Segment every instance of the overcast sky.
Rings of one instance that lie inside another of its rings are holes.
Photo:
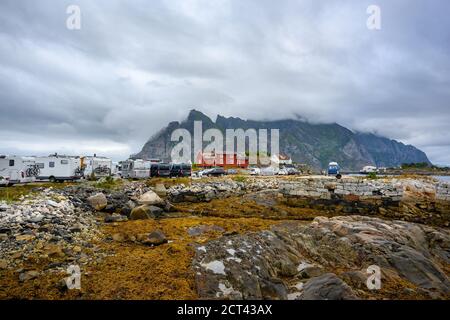
[[[314,122],[337,122],[353,130],[373,132],[417,146],[427,153],[433,163],[450,165],[450,2],[446,0],[370,0],[336,1],[210,0],[122,1],[0,0],[0,154],[48,154],[54,152],[74,154],[102,154],[120,160],[138,151],[149,137],[172,120],[182,120],[193,107],[214,118],[217,114],[254,119],[277,119],[301,116]],[[66,26],[66,8],[71,4],[79,5],[81,12],[81,30],[69,30]],[[381,30],[369,30],[366,25],[367,7],[376,3],[381,9]]]

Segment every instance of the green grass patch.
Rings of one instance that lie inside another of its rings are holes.
[[[39,192],[36,188],[46,188],[61,189],[71,185],[76,184],[72,182],[67,182],[65,183],[33,183],[22,185],[16,185],[8,187],[0,187],[0,201],[5,201],[9,203],[11,202],[15,202],[20,200],[22,196],[25,196],[34,194],[38,194]]]
[[[103,178],[96,182],[95,182],[94,186],[98,188],[105,189],[114,189],[121,186],[123,184],[123,180],[121,179],[115,179],[112,177],[108,176],[108,177]]]
[[[374,180],[378,179],[378,177],[376,173],[375,172],[371,172],[367,174],[367,178],[370,179]]]
[[[153,177],[146,180],[146,185],[150,187],[154,187],[158,184],[163,184],[167,188],[174,185],[184,184],[185,185],[190,185],[191,183],[191,178],[189,177],[166,178],[157,177]]]
[[[246,182],[248,178],[244,176],[240,175],[236,175],[238,176],[234,176],[233,175],[232,180],[236,182],[240,182],[244,183]]]

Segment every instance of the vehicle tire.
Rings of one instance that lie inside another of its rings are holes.
[[[57,181],[55,177],[54,176],[50,176],[52,177],[49,177],[49,181],[52,183],[55,183]]]
[[[342,177],[342,175],[341,174],[337,174],[336,177],[337,179],[341,179]]]

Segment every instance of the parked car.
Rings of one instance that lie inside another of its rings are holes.
[[[160,177],[170,177],[171,173],[171,165],[167,163],[159,163],[158,165],[157,172],[157,176]]]
[[[208,169],[206,173],[205,171],[202,175],[211,176],[221,176],[226,175],[226,171],[222,168],[221,167],[217,167],[217,168]]]
[[[260,175],[265,176],[272,176],[278,174],[279,169],[276,167],[268,166],[270,167],[267,167],[260,169]]]
[[[192,170],[192,166],[189,164],[172,164],[171,169],[170,176],[173,177],[182,177],[191,176]]]
[[[252,168],[250,168],[250,175],[260,175],[261,171],[261,169],[256,167]]]
[[[235,169],[228,169],[227,172],[227,174],[236,174],[239,172]]]
[[[335,175],[336,177],[336,178],[340,179],[341,177],[340,171],[340,167],[338,163],[336,162],[330,162],[328,167],[327,174],[330,175]]]
[[[289,174],[288,169],[284,168],[283,168],[278,171],[278,175],[287,175]]]
[[[159,164],[157,163],[152,163],[150,167],[150,177],[157,177],[158,175],[158,168]]]
[[[295,168],[289,168],[287,169],[288,175],[295,175],[300,174],[300,171]]]
[[[194,172],[194,175],[198,177],[203,177],[205,175],[206,177],[206,173],[211,169],[205,169],[198,171]]]

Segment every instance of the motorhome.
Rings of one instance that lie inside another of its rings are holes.
[[[171,167],[171,171],[170,176],[173,177],[190,177],[192,174],[192,165],[190,164],[180,163],[182,164],[172,164]]]
[[[124,178],[139,179],[146,178],[150,177],[151,162],[147,160],[138,159],[132,160],[134,159],[130,159],[121,163],[121,176]]]
[[[112,171],[112,160],[105,157],[100,157],[95,155],[93,156],[89,156],[81,157],[81,166],[83,170],[84,176],[85,178],[90,177],[93,173],[97,177],[106,177],[111,175]]]
[[[366,166],[359,172],[363,174],[372,173],[377,173],[378,171],[377,167],[373,166]]]
[[[35,181],[36,177],[39,173],[39,168],[36,166],[34,157],[10,156],[2,155],[0,158],[0,184],[5,186],[12,185],[18,183],[27,183]]]
[[[36,157],[35,160],[40,172],[37,178],[38,180],[42,180],[54,182],[59,181],[72,181],[77,180],[81,178],[83,174],[81,166],[81,161],[80,157],[60,155],[55,154],[45,157]]]
[[[112,168],[111,173],[113,176],[120,175],[121,165],[119,162],[112,162]]]

